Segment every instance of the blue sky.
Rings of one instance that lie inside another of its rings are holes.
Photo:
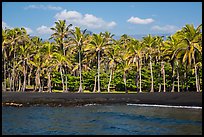
[[[72,23],[74,26],[78,26],[83,29],[87,29],[95,33],[101,32],[108,31],[116,35],[129,34],[127,35],[140,34],[160,34],[173,33],[177,30],[182,29],[180,28],[186,24],[192,24],[196,27],[202,23],[202,2],[2,2],[2,27],[6,27],[10,28],[17,27],[25,27],[30,35],[35,35],[39,36],[43,38],[49,38],[52,32],[50,29],[58,19],[65,19],[68,24]]]

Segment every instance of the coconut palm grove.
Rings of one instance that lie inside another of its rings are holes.
[[[29,36],[24,28],[2,29],[2,87],[3,91],[23,92],[83,92],[87,93],[92,92],[112,93],[122,92],[127,93],[150,92],[202,92],[202,24],[196,27],[191,24],[184,24],[183,28],[172,35],[167,37],[147,35],[139,40],[124,34],[117,40],[113,38],[115,35],[110,32],[103,32],[96,34],[90,34],[78,27],[72,28],[72,24],[63,20],[57,20],[53,28],[50,28],[54,33],[50,35],[49,40],[44,40],[37,36]]]

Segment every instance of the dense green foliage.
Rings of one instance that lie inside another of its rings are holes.
[[[186,25],[180,30],[165,39],[159,36],[154,36],[148,35],[141,40],[137,40],[124,34],[119,40],[112,39],[114,35],[108,32],[90,35],[86,34],[86,30],[82,31],[77,27],[72,31],[71,24],[67,26],[65,21],[59,20],[52,29],[53,33],[50,38],[55,42],[43,41],[38,37],[30,37],[24,28],[2,29],[2,65],[3,83],[2,81],[3,90],[16,91],[26,91],[26,89],[31,88],[39,92],[45,91],[52,92],[53,89],[63,90],[65,92],[82,92],[86,90],[93,92],[107,91],[110,92],[114,90],[119,91],[150,92],[169,92],[192,91],[200,92],[202,88],[202,38],[201,25],[196,28],[192,25]]]

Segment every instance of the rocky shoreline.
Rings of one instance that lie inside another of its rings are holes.
[[[129,103],[138,104],[152,104],[163,105],[184,106],[197,106],[202,107],[202,93],[194,92],[179,92],[181,93],[176,92],[172,93],[168,92],[162,93],[164,92],[146,93],[131,93],[127,94],[119,93],[45,93],[27,92],[21,93],[23,92],[2,92],[2,106],[27,107],[25,106],[54,106],[52,107],[59,106],[75,106],[89,104],[125,104]]]

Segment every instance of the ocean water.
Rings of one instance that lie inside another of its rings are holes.
[[[5,135],[83,135],[149,135],[202,135],[202,108],[198,107],[172,107],[168,106],[156,105],[138,105],[134,104],[120,105],[106,105],[92,104],[88,104],[83,106],[61,107],[49,107],[43,106],[39,107],[35,106],[29,107],[2,107],[2,134]]]

